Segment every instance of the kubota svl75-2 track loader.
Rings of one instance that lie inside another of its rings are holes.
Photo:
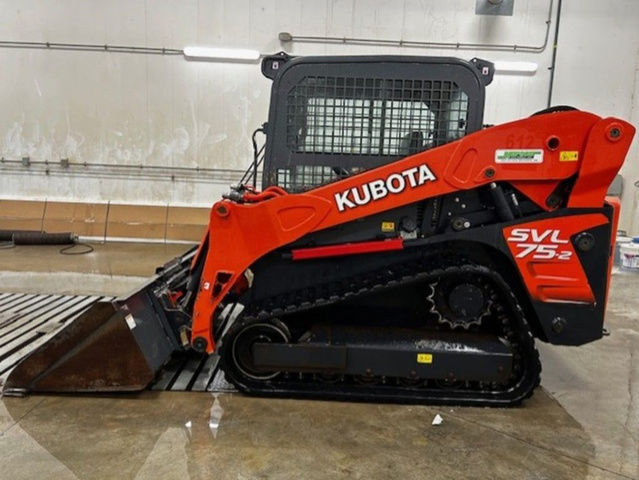
[[[274,81],[262,167],[257,156],[248,179],[212,206],[209,228],[199,247],[160,269],[158,275],[131,296],[93,307],[18,365],[7,380],[5,392],[46,391],[115,391],[143,389],[174,351],[186,349],[219,354],[226,377],[242,391],[262,395],[466,404],[511,405],[529,397],[539,382],[540,364],[533,338],[556,344],[579,345],[601,338],[619,205],[604,195],[623,162],[635,130],[629,123],[564,107],[552,108],[515,122],[483,128],[484,87],[492,81],[493,64],[475,58],[470,62],[449,58],[381,56],[292,58],[282,53],[263,59],[262,72]],[[262,172],[262,190],[254,188],[259,167]]]

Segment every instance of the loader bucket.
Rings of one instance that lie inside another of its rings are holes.
[[[152,382],[156,374],[177,347],[176,341],[166,327],[161,313],[154,307],[152,293],[147,285],[127,298],[113,302],[99,302],[95,304],[22,360],[8,376],[3,391],[5,395],[20,395],[30,392],[69,392],[80,393],[140,391]]]

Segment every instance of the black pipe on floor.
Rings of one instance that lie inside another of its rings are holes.
[[[12,242],[16,245],[66,245],[75,244],[79,238],[73,232],[49,233],[37,230],[0,230],[0,241]]]
[[[68,245],[76,243],[77,237],[74,233],[70,232],[57,233],[37,232],[24,231],[22,232],[18,232],[13,234],[12,238],[15,245]]]

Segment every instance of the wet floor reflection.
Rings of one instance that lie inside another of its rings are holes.
[[[428,471],[428,478],[585,478],[593,471],[586,463],[593,457],[594,447],[583,429],[561,406],[541,389],[523,409],[468,409],[261,399],[232,394],[152,393],[119,398],[37,397],[43,400],[25,415],[25,399],[4,399],[4,416],[20,421],[0,436],[0,470],[10,478],[137,478],[368,478],[423,478]],[[439,427],[431,425],[432,419],[439,412],[445,420]],[[2,424],[4,430],[12,423],[5,417]]]
[[[487,409],[357,404],[251,398],[236,394],[159,393],[153,392],[112,398],[39,396],[0,400],[0,478],[160,479],[349,478],[461,478],[528,479],[639,478],[639,329],[637,325],[639,275],[613,277],[606,323],[612,334],[599,341],[577,348],[540,345],[543,366],[542,383],[553,396],[540,389],[519,409]],[[439,427],[430,424],[438,412],[445,420]]]

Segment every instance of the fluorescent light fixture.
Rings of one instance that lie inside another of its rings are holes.
[[[533,62],[511,61],[495,61],[494,64],[496,73],[529,73],[531,74],[537,72],[538,64]]]
[[[199,59],[222,60],[255,61],[261,57],[260,52],[256,50],[216,47],[194,46],[188,46],[183,49],[184,56],[188,59]]]

